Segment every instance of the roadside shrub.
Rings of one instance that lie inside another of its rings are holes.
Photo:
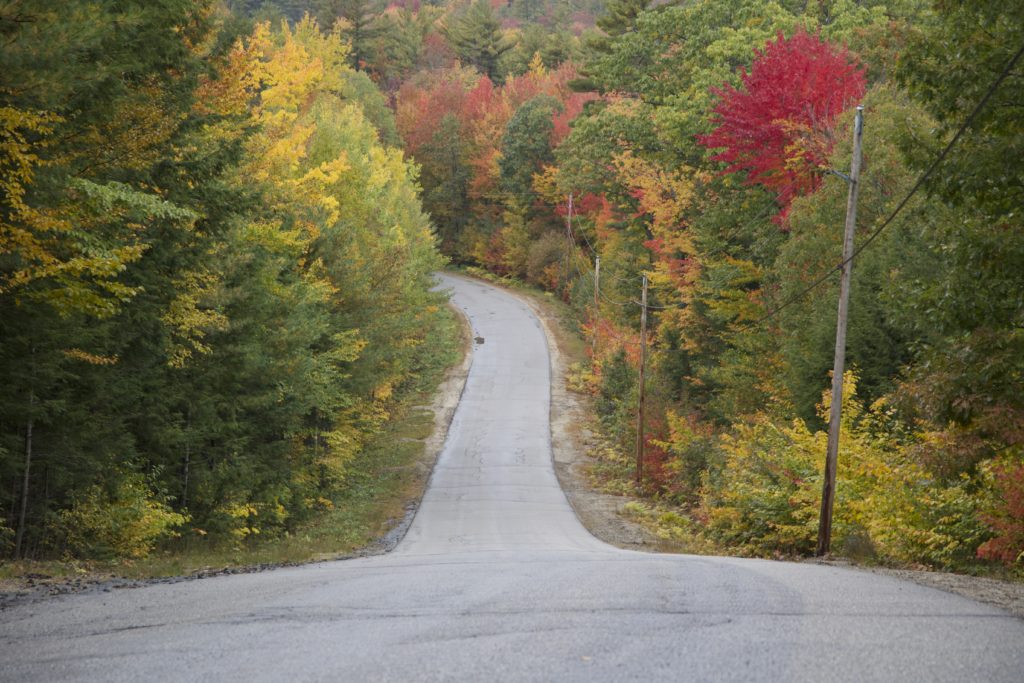
[[[545,232],[540,238],[530,243],[526,259],[526,273],[530,281],[549,291],[557,291],[559,284],[560,272],[566,253],[566,246],[565,237],[559,233],[553,232]],[[560,268],[551,268],[552,264]]]
[[[667,438],[663,441],[655,441],[655,445],[664,450],[669,456],[662,466],[665,492],[671,501],[686,506],[692,506],[698,503],[702,478],[715,461],[719,459],[718,446],[712,427],[692,417],[678,415],[671,411],[666,411],[666,420]]]
[[[738,426],[733,434],[722,437],[721,444],[724,460],[722,470],[705,474],[699,514],[706,520],[707,533],[715,540],[751,555],[804,554],[814,550],[820,494],[820,463],[824,454],[825,440],[821,434],[811,434],[802,422],[796,421],[790,426],[780,426],[772,423],[766,416],[760,415],[753,422]]]
[[[977,554],[981,558],[1000,562],[1018,569],[1024,569],[1024,462],[1005,459],[997,461],[990,461],[982,466],[982,475],[990,492],[981,512],[981,519],[995,536],[978,547]]]
[[[628,448],[636,437],[635,424],[635,409],[637,394],[637,372],[630,366],[625,350],[621,348],[600,365],[600,383],[596,400],[596,410],[604,430],[620,448]]]
[[[866,532],[875,555],[883,561],[911,564],[921,564],[943,569],[972,564],[978,545],[988,536],[977,515],[977,496],[971,490],[975,484],[966,476],[960,481],[951,485],[944,485],[930,477],[902,451],[882,453],[888,457],[874,457],[853,463],[853,470],[847,478],[860,494],[850,502],[849,514]]]
[[[1024,546],[1024,529],[1018,507],[1024,496],[999,494],[995,499],[1012,503],[997,503],[988,511],[985,521],[1001,535],[985,544],[990,535],[979,513],[978,482],[966,476],[949,485],[933,478],[913,457],[915,443],[902,434],[896,439],[883,428],[888,419],[881,402],[867,411],[856,401],[856,376],[850,372],[846,377],[844,410],[838,464],[832,547],[838,551],[894,562],[948,568],[971,564],[980,546],[993,557],[1016,559]],[[712,539],[737,547],[742,553],[755,555],[808,554],[815,549],[828,432],[811,432],[801,420],[782,426],[760,413],[721,439],[724,462],[721,469],[705,474],[700,511]],[[992,473],[994,481],[1014,481],[1001,469]],[[829,396],[818,409],[827,416]]]
[[[66,552],[76,557],[87,559],[145,558],[159,540],[177,535],[175,529],[188,521],[186,516],[174,512],[162,501],[154,497],[142,476],[133,473],[119,476],[116,486],[111,490],[95,484],[76,497],[71,507],[60,512],[56,519],[58,537],[63,538]]]

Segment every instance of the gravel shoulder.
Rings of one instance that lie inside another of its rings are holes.
[[[832,560],[807,560],[811,563],[848,567],[861,571],[893,577],[951,593],[1002,609],[1019,618],[1024,619],[1024,583],[945,572],[858,565],[842,559]]]

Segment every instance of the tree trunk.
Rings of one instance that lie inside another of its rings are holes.
[[[34,420],[31,412],[35,402],[34,393],[30,393],[29,405],[30,409],[30,416],[27,421],[22,493],[18,527],[16,536],[14,558],[21,558],[22,545],[24,536],[29,496],[30,472],[31,468],[33,437]]]
[[[191,455],[190,451],[191,443],[191,404],[187,406],[186,423],[186,436],[185,453],[183,471],[183,484],[181,500],[181,508],[186,510],[188,502],[188,493],[190,470],[190,463]]]

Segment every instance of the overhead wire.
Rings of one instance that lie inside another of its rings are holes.
[[[580,279],[592,281],[592,274],[585,275],[579,265],[578,260],[582,257],[572,248],[569,253],[574,257],[571,262],[573,267]],[[633,301],[619,301],[609,297],[598,288],[598,296],[600,300],[611,305],[622,307],[638,303]],[[587,262],[587,271],[591,267]],[[571,229],[567,228],[570,233],[571,240]]]
[[[754,225],[766,219],[778,209],[778,205],[770,205],[767,209],[749,221],[743,224],[739,230],[744,231]],[[648,304],[648,310],[664,310],[685,308],[686,304],[678,304],[662,306]],[[775,202],[779,196],[795,186],[799,181],[795,179],[775,191]],[[581,229],[578,233],[583,240],[592,255],[598,256],[598,252]],[[638,277],[639,275],[624,276],[613,276],[616,285]],[[634,305],[641,305],[639,301],[633,300],[626,302],[613,302],[609,300],[609,302],[619,306]],[[575,245],[576,236],[569,225],[569,231],[570,237]],[[528,196],[538,197],[538,193],[532,193]],[[599,298],[607,299],[599,291]],[[527,196],[521,194],[517,196]]]
[[[938,167],[945,160],[949,153],[975,120],[1024,54],[1023,44],[1006,65],[1000,74],[990,86],[955,134],[886,219],[858,246],[854,250],[848,258],[841,261],[831,268],[824,274],[760,318],[749,323],[749,327],[763,323],[776,315],[781,311],[800,300],[850,263],[870,245],[895,219]]]
[[[599,299],[613,305],[621,307],[632,305],[637,302],[631,301],[618,301],[612,299],[598,289],[597,294]],[[575,247],[577,243],[575,234],[572,227],[571,218],[571,202],[570,205],[570,212],[567,217],[566,226],[567,234],[569,238],[571,247]],[[576,261],[581,257],[574,248],[570,248],[570,254],[576,258],[572,260],[572,264],[575,269],[578,276],[582,279],[590,279],[585,276]],[[580,232],[588,246],[592,254],[597,255],[596,251],[582,232]],[[587,270],[591,269],[589,261],[587,264]]]

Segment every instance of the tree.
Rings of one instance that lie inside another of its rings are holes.
[[[378,18],[379,3],[374,0],[317,0],[317,15],[322,25],[328,27],[338,26],[340,34],[350,43],[349,62],[354,68],[363,69],[367,67],[367,59],[371,52],[371,44],[380,33]]]
[[[986,0],[964,4],[941,0],[936,3],[937,21],[925,24],[911,33],[909,46],[900,56],[897,72],[898,79],[936,118],[940,125],[929,146],[922,146],[919,141],[908,141],[907,152],[916,167],[923,167],[968,114],[1024,42],[1024,8],[1018,3],[1004,3]],[[1024,102],[1024,96],[1018,82],[1024,69],[1024,59],[1020,59],[994,97],[937,173],[932,175],[928,188],[945,199],[958,203],[976,203],[994,215],[1016,213],[1024,201],[1024,142],[1022,117],[1018,113]],[[957,59],[948,59],[949,49],[956,50]]]
[[[467,9],[449,19],[444,31],[445,36],[463,63],[472,66],[496,83],[502,83],[504,76],[499,65],[500,57],[514,47],[514,42],[501,32],[499,23],[488,0],[475,0]]]
[[[19,111],[56,111],[44,121],[10,117],[18,143],[3,150],[21,174],[5,189],[25,202],[21,215],[5,211],[4,221],[27,233],[27,209],[51,221],[31,235],[54,257],[46,262],[19,247],[2,261],[3,274],[30,273],[0,296],[0,369],[7,382],[0,404],[0,499],[4,507],[0,544],[22,555],[142,556],[186,522],[221,542],[287,530],[345,483],[350,460],[387,416],[392,394],[415,375],[437,315],[430,274],[439,264],[432,233],[416,196],[415,171],[396,149],[385,148],[370,116],[386,127],[390,117],[369,80],[346,65],[348,50],[339,31],[324,34],[310,18],[274,33],[266,23],[228,50],[199,31],[204,15],[195,3],[110,3],[97,0],[39,12],[19,25],[3,56],[20,90],[2,93]],[[83,67],[63,50],[79,49],[97,58]],[[35,41],[34,35],[62,36],[70,41]]]
[[[940,458],[954,464],[944,472],[952,476],[1001,448],[1014,447],[1017,459],[1024,439],[1024,396],[1015,385],[1024,372],[1024,306],[1019,293],[1024,290],[1024,218],[1020,210],[1024,198],[1024,119],[1020,114],[1024,101],[1020,84],[1024,58],[1008,71],[1008,77],[925,185],[935,204],[956,206],[957,213],[927,231],[928,250],[942,265],[912,282],[918,329],[927,342],[908,375],[904,390],[912,398],[918,414],[927,417],[943,435]],[[900,81],[938,122],[932,134],[904,135],[902,147],[911,168],[922,173],[1011,61],[1024,42],[1024,8],[1020,4],[988,1],[971,3],[937,2],[935,18],[911,33],[909,46],[901,55],[897,72]]]
[[[777,193],[783,216],[794,197],[807,194],[817,188],[834,138],[832,127],[837,116],[857,102],[866,90],[864,72],[844,49],[836,49],[818,37],[799,31],[788,39],[780,35],[757,53],[750,72],[741,71],[739,88],[726,84],[714,91],[720,100],[711,117],[716,129],[698,140],[708,148],[724,148],[712,158],[725,163],[727,172],[745,172],[747,183],[760,184]]]
[[[467,160],[468,146],[462,124],[454,113],[445,113],[428,143],[420,148],[417,158],[421,164],[421,181],[425,189],[423,199],[425,207],[437,227],[442,249],[446,254],[455,254],[457,242],[468,223],[470,216],[468,189],[470,170]]]
[[[374,81],[383,89],[390,93],[395,93],[419,64],[424,51],[424,43],[432,28],[429,11],[414,14],[408,9],[396,9],[392,8],[375,18],[375,33],[366,49],[365,67],[372,75]]]
[[[543,165],[551,163],[554,159],[551,147],[551,136],[554,126],[553,115],[562,108],[561,102],[550,96],[539,95],[520,106],[508,123],[502,138],[499,165],[502,181],[502,188],[513,203],[526,208],[533,203],[533,176],[540,171]]]
[[[404,84],[398,94],[397,123],[407,152],[413,156],[421,168],[420,179],[423,189],[424,208],[434,221],[441,239],[441,246],[446,254],[458,257],[456,245],[469,218],[468,189],[471,173],[469,163],[472,141],[469,125],[472,115],[467,106],[470,93],[489,81],[468,68],[456,68],[423,75]]]
[[[595,23],[609,38],[615,38],[635,28],[637,17],[650,6],[652,0],[612,0],[605,5],[605,13],[598,17]]]
[[[0,293],[42,298],[63,311],[86,309],[108,315],[134,294],[117,279],[126,264],[138,259],[145,248],[137,231],[126,229],[125,220],[110,220],[108,210],[136,219],[155,214],[188,222],[192,215],[164,202],[158,193],[124,182],[127,173],[134,179],[158,159],[181,122],[177,115],[189,106],[190,88],[201,64],[189,46],[201,40],[210,27],[205,3],[169,2],[157,6],[142,2],[120,3],[78,0],[55,6],[30,0],[17,0],[0,8],[0,21],[6,38],[1,62],[6,85],[0,92],[0,168],[4,172],[0,185]],[[115,40],[110,27],[122,22],[126,27]]]
[[[913,282],[939,269],[939,261],[921,232],[953,218],[946,207],[929,207],[918,197],[905,208],[901,216],[858,258],[852,282],[847,362],[858,371],[860,396],[868,405],[895,390],[897,377],[912,358],[911,347],[925,323],[916,320]],[[858,214],[859,240],[884,220],[891,208],[886,197],[901,197],[911,188],[916,174],[905,165],[897,143],[904,134],[918,135],[936,125],[920,106],[892,86],[875,86],[865,94],[864,104],[872,135],[864,138],[864,159]],[[821,284],[815,296],[781,312],[777,317],[785,369],[782,374],[789,399],[801,419],[818,426],[817,405],[822,390],[826,388],[834,356],[836,281]],[[787,221],[790,232],[771,270],[770,280],[777,282],[779,301],[795,295],[842,259],[841,226],[848,193],[847,185],[838,179],[826,179],[814,194],[794,200]],[[843,168],[851,157],[850,135],[839,139],[828,161],[831,167]],[[852,111],[840,116],[840,131],[852,128]]]

